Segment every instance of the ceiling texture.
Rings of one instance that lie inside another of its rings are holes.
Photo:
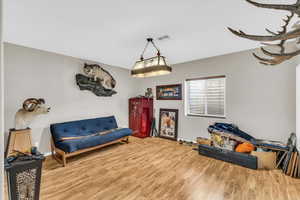
[[[258,47],[258,43],[239,38],[231,34],[225,27],[229,26],[236,29],[241,29],[247,33],[265,34],[265,28],[277,31],[282,23],[281,19],[287,12],[264,9],[254,7],[244,0],[191,0],[187,1],[177,0],[100,0],[4,0],[4,41],[15,44],[94,61],[130,69],[138,58],[144,47],[147,37],[157,38],[166,35],[171,37],[163,41],[155,40],[163,55],[167,57],[169,63],[173,64],[245,50]],[[262,3],[293,3],[297,0],[256,0]],[[150,47],[146,53],[145,58],[155,54]]]

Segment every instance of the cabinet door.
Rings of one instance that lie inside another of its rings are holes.
[[[143,107],[142,110],[141,118],[141,122],[139,123],[141,123],[140,134],[143,136],[141,137],[145,137],[149,136],[150,131],[151,121],[149,114],[149,107]]]
[[[151,99],[143,99],[142,103],[142,107],[141,128],[141,133],[143,136],[144,137],[148,137],[150,136],[151,126],[153,115],[153,100]]]
[[[136,99],[130,99],[129,106],[129,126],[133,131],[133,133],[134,135],[139,134],[140,124],[141,119],[140,114],[141,102]]]

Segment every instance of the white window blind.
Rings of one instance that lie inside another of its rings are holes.
[[[217,77],[211,77],[195,79],[190,79],[186,80],[186,111],[187,115],[203,116],[220,117],[225,117],[225,94],[226,76],[219,76]]]

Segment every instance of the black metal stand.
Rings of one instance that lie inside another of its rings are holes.
[[[45,157],[41,154],[34,156],[26,156],[26,155],[15,157],[10,157],[6,159],[5,168],[7,173],[8,189],[9,200],[39,200],[40,188],[41,179],[42,163]]]
[[[154,117],[152,120],[151,127],[151,129],[150,136],[155,137],[159,136],[158,135],[158,132],[156,128],[156,121]]]

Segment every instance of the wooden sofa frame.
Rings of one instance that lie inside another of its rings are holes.
[[[102,148],[103,147],[122,142],[128,143],[129,141],[129,136],[125,136],[125,137],[120,138],[111,142],[88,148],[79,150],[74,152],[68,153],[56,147],[54,143],[53,139],[51,139],[51,154],[54,159],[59,163],[63,165],[63,167],[65,167],[67,163],[67,158],[71,157],[87,152]]]

